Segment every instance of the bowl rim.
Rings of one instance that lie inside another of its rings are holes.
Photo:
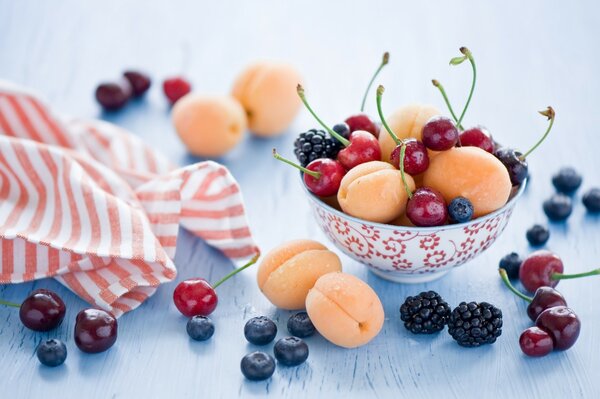
[[[507,210],[513,208],[517,201],[523,193],[526,187],[528,181],[528,177],[525,178],[517,190],[507,202],[504,206],[486,215],[461,223],[427,227],[400,226],[396,225],[373,222],[361,219],[347,214],[334,208],[309,191],[303,181],[302,173],[300,173],[301,185],[310,198],[316,205],[324,208],[330,212],[344,219],[348,219],[356,223],[365,224],[382,229],[390,229],[406,231],[413,231],[426,232],[448,230],[452,230],[476,224],[490,219],[505,212]]]

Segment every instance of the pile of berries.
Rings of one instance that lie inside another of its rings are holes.
[[[573,202],[572,197],[582,184],[583,178],[573,167],[562,167],[552,178],[552,183],[557,192],[543,202],[543,209],[547,217],[552,221],[563,221],[569,218],[573,209]],[[600,188],[590,188],[582,197],[582,202],[588,212],[595,213],[600,212]]]
[[[401,319],[408,330],[415,334],[430,334],[442,331],[447,324],[449,333],[461,347],[476,347],[486,344],[493,344],[502,332],[502,314],[501,310],[486,302],[462,302],[452,310],[439,294],[433,291],[430,291],[407,297],[400,309]]]

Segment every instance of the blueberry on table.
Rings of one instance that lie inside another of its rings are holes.
[[[549,230],[544,226],[537,224],[527,230],[526,237],[531,246],[539,246],[543,245],[549,240],[550,234]]]
[[[314,334],[316,330],[311,320],[306,312],[300,312],[291,316],[288,321],[287,326],[288,330],[292,335],[297,337],[302,338],[308,337]]]
[[[55,367],[63,364],[67,357],[67,349],[65,344],[61,340],[55,339],[49,339],[51,340],[44,341],[38,346],[36,350],[36,354],[40,362],[44,365],[50,367]]]
[[[463,223],[469,221],[472,217],[474,210],[474,208],[470,200],[464,197],[455,197],[450,203],[448,207],[449,216],[453,220],[458,223]]]
[[[502,317],[502,311],[491,304],[484,302],[479,303],[475,302],[461,302],[451,313],[448,323],[448,330],[450,334],[457,342],[460,346],[467,347],[477,347],[486,344],[493,344],[501,334],[503,322]]]
[[[274,354],[276,359],[282,364],[286,366],[297,366],[305,362],[309,354],[309,349],[306,343],[301,339],[297,337],[286,337],[277,341],[274,346]]]
[[[439,294],[434,291],[422,292],[415,296],[408,296],[400,309],[400,315],[405,327],[414,334],[431,334],[443,330],[448,321],[450,314],[450,307],[442,298]]]
[[[506,255],[500,260],[499,265],[499,269],[505,269],[507,274],[510,279],[517,279],[519,276],[519,270],[522,264],[522,260],[518,253],[513,252]]]
[[[240,366],[243,374],[247,379],[255,381],[264,380],[269,378],[273,375],[275,368],[275,361],[273,357],[263,352],[258,352],[258,351],[246,355],[242,358]]]
[[[189,319],[187,323],[186,329],[188,334],[193,340],[200,341],[204,341],[209,339],[213,336],[215,329],[214,325],[211,319],[205,316],[198,315]]]
[[[548,218],[553,221],[564,221],[571,215],[572,211],[572,202],[571,198],[563,194],[555,194],[547,200],[543,202],[543,209]]]
[[[592,188],[583,195],[582,201],[588,212],[600,212],[600,188]]]
[[[571,194],[575,192],[580,186],[582,182],[582,177],[576,170],[571,167],[562,167],[552,178],[552,183],[557,191],[564,194]]]
[[[258,316],[260,317],[255,317],[247,321],[244,328],[244,335],[249,342],[256,345],[265,345],[273,341],[277,333],[277,327],[272,320],[264,316]]]

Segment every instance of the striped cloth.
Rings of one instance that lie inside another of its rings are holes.
[[[34,94],[0,80],[0,284],[16,283],[42,278],[53,277],[91,304],[109,311],[118,316],[135,308],[152,295],[160,284],[175,279],[176,271],[173,261],[180,224],[232,259],[251,257],[257,250],[246,220],[243,200],[237,183],[226,168],[214,162],[203,162],[175,170],[164,157],[136,137],[116,126],[102,121],[61,120]]]

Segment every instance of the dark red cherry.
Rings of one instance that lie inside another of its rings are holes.
[[[359,130],[366,131],[377,137],[379,136],[379,126],[367,115],[363,113],[358,113],[360,114],[353,115],[347,118],[345,122],[349,127],[351,133]]]
[[[520,337],[519,342],[521,349],[526,356],[537,357],[545,356],[550,353],[554,348],[553,340],[549,333],[537,327],[530,327],[523,332]]]
[[[565,350],[571,347],[576,341],[580,333],[581,323],[577,315],[569,308],[565,306],[557,306],[545,310],[540,314],[535,322],[536,326],[544,330],[549,333],[553,340],[555,350]]]
[[[555,287],[558,283],[558,279],[552,279],[553,273],[562,273],[564,269],[563,263],[558,255],[546,250],[540,250],[532,253],[524,260],[519,271],[519,279],[527,291],[534,292],[539,288],[544,286],[551,287]]]
[[[185,78],[181,77],[173,77],[166,79],[163,83],[163,90],[165,95],[168,99],[171,104],[173,104],[182,97],[187,94],[191,91],[191,85]]]
[[[536,290],[533,298],[527,308],[527,314],[532,321],[535,321],[540,314],[547,309],[558,306],[567,306],[567,302],[561,293],[550,287],[541,287]]]
[[[197,315],[206,316],[210,315],[215,309],[218,302],[218,298],[216,293],[212,286],[204,278],[194,278],[185,280],[178,284],[173,294],[173,300],[178,310],[184,315],[188,317],[192,317]]]
[[[35,331],[48,331],[53,329],[60,325],[64,318],[66,311],[66,307],[63,301],[55,292],[45,289],[37,289],[30,293],[28,297],[22,303],[19,310],[19,317],[24,326]]]
[[[429,157],[427,149],[423,143],[415,139],[408,139],[404,141],[406,146],[405,150],[404,167],[404,172],[414,176],[426,171],[429,165]],[[402,145],[398,145],[393,149],[391,156],[391,162],[395,167],[399,169],[400,158]]]
[[[428,148],[435,151],[445,151],[457,145],[459,134],[458,130],[451,119],[443,116],[435,116],[428,121],[423,127],[422,134],[422,140],[424,145]]]
[[[100,84],[96,89],[95,96],[99,104],[106,110],[111,110],[111,111],[120,109],[128,102],[132,95],[132,87],[128,80],[123,78],[117,81],[104,83]]]
[[[124,72],[124,77],[128,80],[132,87],[134,97],[137,97],[141,96],[147,92],[151,85],[151,81],[150,77],[146,74],[142,72],[138,71],[129,70]]]
[[[507,169],[512,185],[520,185],[528,175],[528,164],[526,160],[522,158],[522,154],[514,149],[508,148],[501,148],[496,150],[494,154]]]
[[[419,227],[440,226],[446,223],[448,218],[448,213],[446,204],[442,195],[435,190],[427,187],[421,187],[414,192],[408,201],[406,210],[407,216],[414,225]]]
[[[85,309],[78,313],[75,324],[74,335],[76,345],[82,351],[88,353],[97,353],[105,351],[114,345],[117,339],[118,326],[116,318],[111,314],[103,310],[97,309]]]
[[[495,149],[494,142],[488,130],[484,127],[480,126],[478,126],[465,130],[459,134],[459,139],[461,146],[471,146],[478,147],[488,152],[493,154]]]

